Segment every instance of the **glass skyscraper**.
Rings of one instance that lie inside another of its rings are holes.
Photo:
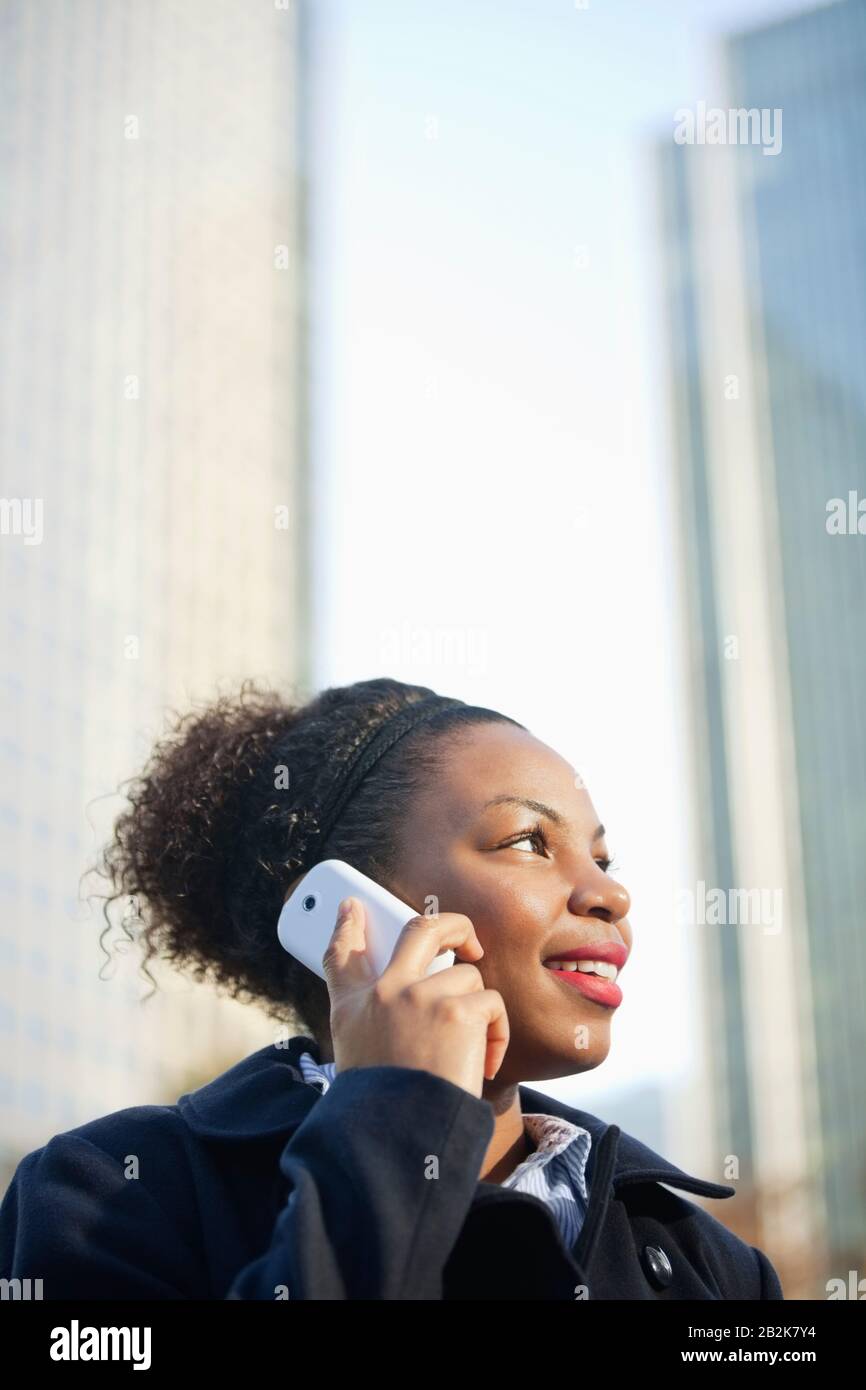
[[[779,1239],[787,1289],[821,1298],[825,1279],[866,1269],[866,938],[866,533],[866,429],[866,2],[848,0],[731,37],[724,49],[714,107],[780,113],[781,147],[773,154],[756,142],[719,146],[665,142],[660,159],[666,282],[684,569],[689,605],[695,765],[703,816],[702,873],[720,888],[777,886],[785,904],[783,927],[775,935],[760,925],[703,929],[720,1147],[744,1159],[758,1232]],[[847,519],[844,531],[829,520],[837,512]]]
[[[65,1129],[129,1104],[172,1100],[196,1078],[204,1081],[274,1036],[263,1014],[166,969],[153,996],[118,930],[100,945],[103,882],[85,876],[124,802],[117,788],[140,770],[163,728],[163,715],[235,689],[243,676],[305,688],[309,653],[300,315],[303,300],[298,77],[302,44],[297,4],[249,6],[242,0],[90,0],[50,7],[14,0],[3,6],[0,171],[4,196],[3,313],[0,317],[0,571],[3,660],[0,695],[0,1189],[23,1153]]]

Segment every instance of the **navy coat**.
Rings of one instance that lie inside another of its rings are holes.
[[[319,1057],[314,1039],[299,1034],[284,1047],[266,1046],[173,1105],[135,1105],[57,1135],[21,1160],[0,1208],[0,1278],[42,1279],[44,1299],[466,1300],[471,1299],[782,1299],[777,1273],[763,1252],[734,1235],[711,1214],[669,1188],[716,1198],[730,1198],[737,1189],[688,1175],[615,1126],[525,1086],[518,1088],[523,1111],[554,1113],[590,1130],[593,1140],[587,1170],[590,1199],[586,1219],[573,1249],[567,1249],[548,1207],[530,1194],[476,1180],[495,1127],[491,1104],[427,1071],[394,1066],[351,1068],[338,1074],[324,1095],[303,1080],[297,1060],[304,1049]]]

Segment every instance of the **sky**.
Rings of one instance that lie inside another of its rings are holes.
[[[572,762],[586,782],[633,902],[634,951],[622,980],[624,1000],[613,1021],[611,1054],[597,1071],[544,1088],[587,1107],[620,1088],[677,1084],[695,1068],[700,1018],[694,933],[674,923],[674,892],[694,881],[694,807],[690,799],[681,600],[678,583],[653,149],[672,134],[676,108],[715,98],[720,37],[806,7],[749,0],[633,1],[467,0],[316,0],[312,38],[311,351],[315,537],[315,684],[320,687],[386,674],[505,711]]]

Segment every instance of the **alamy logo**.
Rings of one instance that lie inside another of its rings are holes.
[[[701,99],[694,110],[680,107],[674,114],[674,139],[677,144],[739,145],[760,144],[764,155],[777,155],[782,149],[782,108],[733,108],[726,110],[714,107],[707,109],[706,102]]]
[[[43,537],[42,517],[43,499],[0,498],[0,534],[23,536],[25,545],[36,545],[41,544]]]
[[[826,504],[826,529],[829,535],[866,535],[866,497],[861,499],[856,490],[849,490],[847,500],[840,498],[832,498]]]
[[[132,1361],[134,1370],[149,1369],[151,1364],[151,1327],[101,1327],[87,1326],[80,1328],[78,1320],[73,1318],[70,1327],[56,1326],[51,1332],[50,1358],[56,1361]]]
[[[32,1279],[28,1277],[24,1279],[15,1278],[11,1279],[0,1278],[0,1301],[10,1300],[27,1301],[43,1299],[43,1279]]]
[[[854,1269],[849,1269],[847,1283],[840,1277],[832,1277],[828,1279],[825,1286],[829,1300],[849,1299],[859,1301],[866,1299],[866,1278],[861,1277],[860,1272]]]
[[[676,891],[676,918],[678,925],[688,926],[709,925],[757,925],[763,927],[765,935],[779,933],[782,929],[782,888],[731,888],[727,890],[715,887],[708,888],[704,880],[698,880],[695,889],[685,888]]]

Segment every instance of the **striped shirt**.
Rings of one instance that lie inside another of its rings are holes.
[[[591,1145],[591,1133],[557,1116],[523,1112],[524,1127],[536,1148],[500,1185],[527,1193],[541,1200],[549,1207],[567,1248],[571,1249],[577,1239],[585,1218],[588,1201],[586,1167]],[[299,1060],[305,1081],[324,1094],[333,1080],[337,1065],[333,1062],[318,1063],[309,1052],[303,1052]]]

